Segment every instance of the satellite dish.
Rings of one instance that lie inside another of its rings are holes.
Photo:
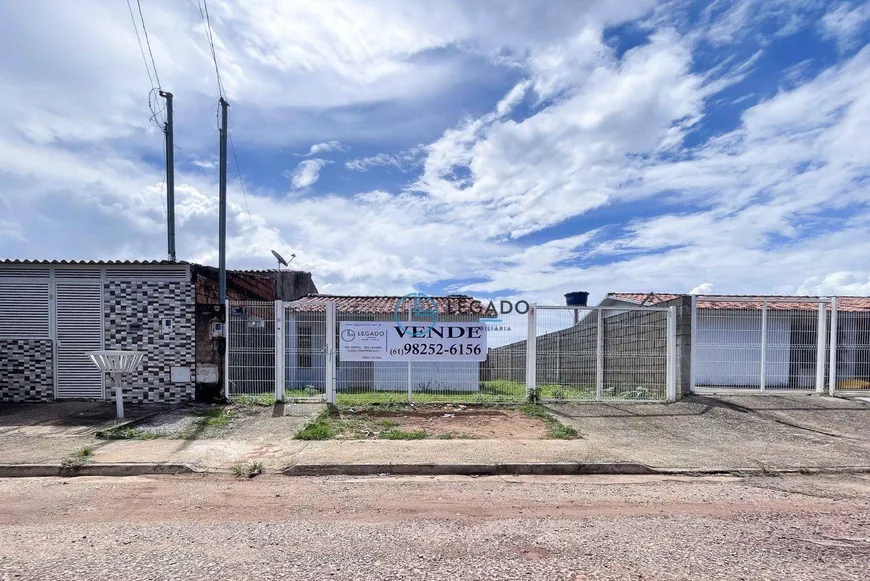
[[[270,251],[280,264],[283,264],[284,266],[288,266],[289,264],[279,253],[274,250]],[[293,256],[295,257],[295,253]]]

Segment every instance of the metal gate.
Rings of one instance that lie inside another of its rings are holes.
[[[272,400],[276,397],[276,335],[280,339],[280,332],[276,334],[275,303],[263,301],[228,301],[226,307],[225,395],[229,398],[242,396]]]
[[[823,392],[837,353],[836,338],[836,312],[830,299],[802,298],[694,297],[692,309],[692,392],[749,390],[754,391],[808,391]],[[830,333],[833,345],[828,345],[826,339]],[[834,383],[831,379],[830,389],[833,394]]]

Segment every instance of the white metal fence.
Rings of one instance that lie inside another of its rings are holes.
[[[795,298],[767,298],[704,297],[694,300],[692,312],[692,391],[699,391],[824,391],[829,372],[830,351],[826,341],[830,332],[831,312],[831,301],[827,299]]]
[[[483,362],[343,362],[338,351],[338,337],[341,321],[395,321],[394,314],[337,312],[334,301],[317,311],[297,311],[280,302],[231,302],[227,308],[226,395],[251,395],[298,401],[330,401],[346,404],[377,402],[522,402],[531,394],[544,401],[673,400],[677,397],[677,378],[692,391],[751,392],[818,391],[870,391],[870,314],[853,306],[839,313],[836,299],[701,297],[694,301],[690,315],[679,315],[680,329],[691,327],[691,335],[681,330],[679,362],[676,335],[678,320],[676,306],[531,307],[529,312],[484,320],[469,314],[441,315],[442,322],[486,322],[488,353]],[[400,320],[412,321],[410,313]]]
[[[676,396],[675,318],[677,310],[667,307],[539,307],[533,310],[529,324],[530,330],[534,327],[533,366],[527,370],[527,384],[534,387],[537,398],[544,401],[596,401],[619,400],[652,401],[674,400]]]
[[[675,398],[673,342],[675,313],[666,308],[602,308],[530,307],[529,312],[485,319],[469,314],[440,315],[440,322],[484,322],[487,329],[487,355],[484,361],[419,362],[342,361],[337,347],[341,321],[394,321],[395,315],[364,313],[336,312],[335,302],[326,303],[325,310],[297,311],[280,303],[234,302],[228,303],[226,386],[226,396],[271,396],[279,400],[326,401],[347,404],[402,402],[447,402],[480,403],[523,402],[532,394],[544,401],[621,400],[657,401]],[[410,312],[400,320],[414,322]]]
[[[276,336],[280,340],[280,323],[276,328],[276,312],[281,313],[274,302],[252,301],[235,301],[226,303],[226,333],[225,372],[225,396],[230,397],[248,396],[257,397],[274,397],[276,393],[276,377],[281,378],[281,360],[276,355]]]

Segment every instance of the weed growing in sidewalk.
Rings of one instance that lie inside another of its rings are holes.
[[[379,436],[381,439],[394,440],[413,440],[424,439],[428,436],[424,430],[406,431],[394,428],[390,428],[380,432]]]
[[[236,416],[235,412],[228,408],[220,407],[198,409],[192,413],[197,419],[189,426],[178,435],[179,439],[196,439],[208,429],[219,429],[227,427]]]
[[[275,404],[276,400],[273,395],[267,394],[262,395],[242,395],[230,398],[233,404],[244,407],[263,406],[271,406]]]
[[[61,463],[62,468],[70,470],[75,470],[82,467],[91,461],[94,451],[92,447],[86,446],[77,451],[68,457],[63,459]]]
[[[165,432],[161,431],[154,431],[137,428],[130,426],[122,428],[118,428],[97,432],[96,438],[106,440],[147,440],[159,438],[165,436]]]
[[[546,422],[549,426],[549,437],[555,439],[575,439],[581,437],[576,429],[570,426],[564,425],[551,415],[544,407],[534,404],[527,404],[521,407],[521,411],[527,416],[540,419]]]
[[[326,409],[300,431],[296,434],[295,438],[301,440],[325,440],[333,438],[338,432],[330,421],[330,410]]]
[[[232,467],[232,473],[237,477],[248,476],[246,477],[251,478],[264,473],[264,464],[260,461],[252,461],[245,464],[237,464]]]

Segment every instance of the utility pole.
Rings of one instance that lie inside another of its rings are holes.
[[[221,109],[221,120],[219,162],[219,298],[220,304],[225,304],[226,298],[226,179],[227,157],[227,117],[229,104],[222,96],[219,101]]]
[[[167,201],[167,220],[168,252],[169,260],[175,262],[176,258],[175,238],[174,193],[175,195],[174,182],[174,132],[173,93],[160,90],[159,95],[166,99],[167,120],[164,126],[165,138],[165,150]]]

